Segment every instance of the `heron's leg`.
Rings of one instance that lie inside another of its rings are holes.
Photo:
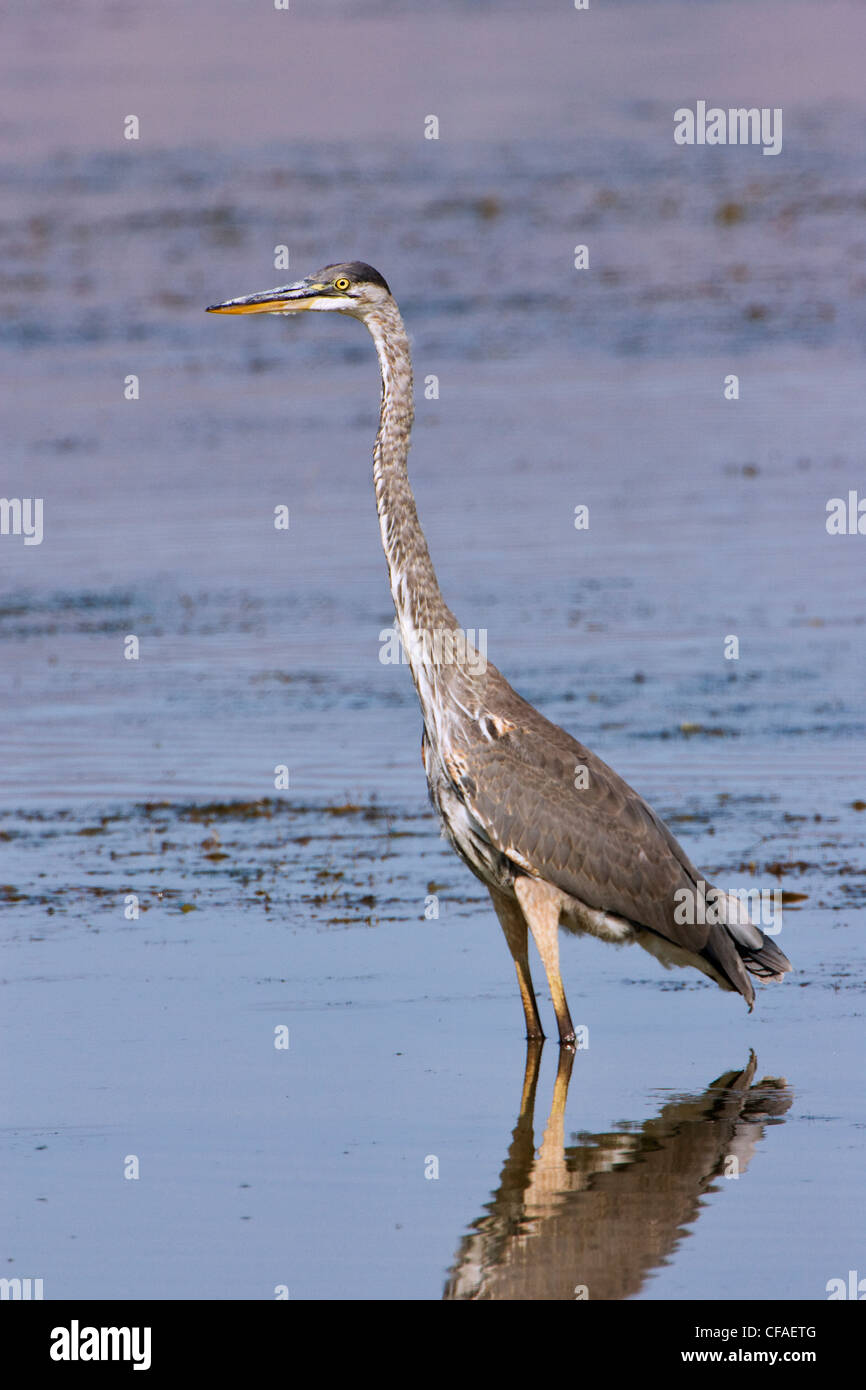
[[[558,935],[559,920],[563,899],[561,891],[542,880],[525,877],[517,877],[514,884],[517,900],[531,931],[545,968],[557,1019],[561,1044],[574,1043],[574,1031],[560,975]]]
[[[531,976],[528,955],[527,921],[517,902],[488,884],[490,894],[515,964],[525,1017],[528,1039],[543,1039],[544,1035],[538,1011]]]

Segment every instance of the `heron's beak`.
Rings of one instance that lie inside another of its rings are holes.
[[[330,286],[305,279],[293,284],[230,300],[207,307],[207,312],[234,314],[262,313],[293,314],[313,308],[317,300],[328,293]]]

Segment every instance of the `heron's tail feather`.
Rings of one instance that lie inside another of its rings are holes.
[[[765,981],[780,981],[792,967],[784,953],[749,919],[740,902],[734,895],[727,894],[726,920],[713,927],[708,941],[701,955],[723,975],[728,985],[741,993],[751,1009],[754,1001],[754,989],[749,978],[749,973]]]
[[[748,971],[759,978],[766,980],[780,980],[785,973],[791,970],[790,962],[774,943],[751,921],[742,901],[734,894],[726,893],[726,927],[732,938],[739,956]]]
[[[750,973],[764,980],[780,981],[786,973],[792,969],[790,962],[781,950],[770,940],[764,936],[760,950],[750,950],[740,947],[739,952],[744,964]]]

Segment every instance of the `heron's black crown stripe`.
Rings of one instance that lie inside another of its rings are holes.
[[[345,273],[346,277],[357,282],[368,282],[376,284],[382,287],[390,294],[390,289],[384,278],[375,268],[364,262],[356,261],[348,263],[336,263],[323,268],[327,271],[339,270]]]

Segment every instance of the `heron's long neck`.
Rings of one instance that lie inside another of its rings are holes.
[[[411,359],[408,338],[399,312],[395,304],[388,302],[365,320],[377,348],[382,378],[382,397],[379,426],[374,449],[374,481],[382,541],[389,569],[391,591],[404,645],[417,683],[418,674],[410,647],[426,634],[457,629],[456,620],[444,602],[419,520],[407,473],[407,458],[414,412]]]

